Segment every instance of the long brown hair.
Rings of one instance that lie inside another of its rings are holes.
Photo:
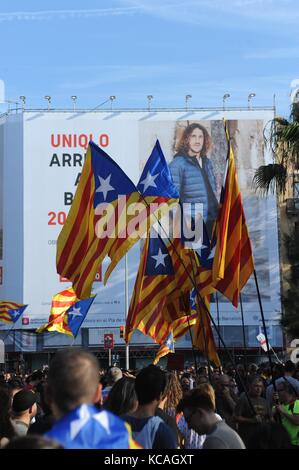
[[[206,156],[211,147],[212,141],[211,143],[211,138],[208,132],[205,127],[204,127],[198,123],[193,123],[189,125],[184,129],[184,130],[181,138],[178,143],[176,147],[176,155],[174,156],[181,155],[188,155],[189,147],[189,138],[193,131],[197,128],[203,132],[204,140],[203,146],[201,150],[200,155],[201,157]]]

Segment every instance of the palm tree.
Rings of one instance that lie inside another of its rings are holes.
[[[273,163],[259,167],[256,171],[254,176],[253,183],[255,189],[265,196],[271,192],[283,197],[286,191],[290,185],[289,180],[293,178],[294,170],[299,168],[299,102],[292,104],[292,112],[289,120],[279,117],[275,117],[271,123],[268,138],[265,137],[266,145],[269,145],[272,150],[273,156]],[[286,246],[291,267],[287,280],[289,287],[282,296],[282,301],[285,311],[281,323],[285,330],[292,339],[298,337],[299,331],[299,293],[298,269],[299,265],[299,250],[294,248],[299,248],[298,231],[294,229],[291,234],[284,237],[285,246]]]
[[[274,193],[276,189],[279,194],[285,194],[288,178],[293,175],[294,168],[298,167],[299,161],[299,102],[293,104],[290,120],[279,117],[275,117],[271,123],[270,128],[269,137],[265,137],[266,145],[269,145],[273,153],[273,163],[259,167],[255,173],[253,183],[256,190],[266,195],[270,192]]]

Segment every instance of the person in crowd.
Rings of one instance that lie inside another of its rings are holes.
[[[9,440],[13,438],[16,434],[15,430],[11,422],[10,417],[11,401],[9,392],[6,387],[0,385],[0,448],[7,444]]]
[[[291,360],[287,360],[285,364],[284,369],[280,364],[277,368],[277,372],[279,372],[275,374],[280,376],[275,378],[275,384],[277,389],[279,384],[287,381],[293,388],[299,398],[299,382],[294,376],[296,368],[294,364]],[[266,399],[270,406],[274,405],[273,400],[273,396],[274,388],[272,383],[267,387],[266,394]]]
[[[137,409],[138,405],[138,401],[137,396],[135,390],[135,378],[131,377],[122,377],[121,379],[114,383],[105,402],[104,407],[106,409],[118,416],[133,413]]]
[[[236,367],[236,373],[235,378],[238,388],[239,394],[243,393],[245,391],[245,387],[247,387],[247,378],[245,369],[243,365],[244,364],[238,364]]]
[[[262,423],[257,425],[254,432],[251,436],[248,442],[248,449],[291,449],[291,442],[290,437],[288,433],[284,427],[280,423],[274,422],[269,422],[267,423]]]
[[[218,202],[216,196],[216,182],[214,174],[212,162],[207,155],[211,147],[211,139],[208,132],[205,127],[200,124],[195,122],[186,127],[176,147],[176,152],[173,159],[169,165],[170,171],[175,185],[179,192],[181,203],[201,203],[203,212],[202,216],[206,226],[209,237],[211,237],[213,223],[217,217],[218,207]]]
[[[27,435],[20,437],[14,438],[3,448],[8,450],[27,449],[63,449],[63,446],[57,442],[39,435]]]
[[[215,412],[215,397],[213,391],[209,393],[203,388],[202,388],[192,390],[185,394],[180,404],[180,408],[183,410],[184,416],[189,428],[193,429],[197,434],[206,436],[201,449],[245,449],[245,446],[240,436],[229,426],[222,420],[219,420]]]
[[[234,429],[236,429],[236,424],[234,418],[234,412],[236,405],[236,401],[233,397],[231,393],[231,385],[230,378],[227,374],[223,374],[219,376],[219,380],[216,385],[215,391],[216,403],[216,408],[217,412],[225,421],[228,425]]]
[[[134,438],[143,448],[150,449],[175,449],[177,444],[175,436],[172,430],[159,416],[155,416],[157,408],[163,397],[166,386],[166,378],[165,373],[158,366],[150,365],[140,371],[135,380],[135,388],[138,400],[138,408],[133,413],[124,415],[121,417],[129,423],[132,429]]]
[[[293,386],[287,381],[280,381],[277,386],[277,397],[275,393],[274,400],[278,399],[280,403],[274,407],[274,413],[280,416],[281,422],[283,426],[288,433],[291,439],[291,443],[293,447],[299,449],[299,400],[297,396],[296,392]]]
[[[204,442],[206,438],[206,435],[200,435],[193,429],[188,427],[188,424],[185,419],[181,405],[182,403],[182,399],[177,406],[177,410],[181,412],[180,418],[178,422],[178,428],[180,432],[182,437],[181,442],[181,447],[187,449],[202,449]],[[213,403],[215,409],[215,395],[213,387],[207,382],[204,382],[197,386],[196,388],[206,393],[210,398]],[[223,419],[217,414],[215,414],[217,421]]]
[[[36,406],[37,399],[36,395],[33,391],[27,390],[21,390],[14,395],[12,405],[12,421],[15,431],[18,436],[23,436],[27,434],[30,424],[32,420],[36,415],[37,411],[37,404]]]
[[[102,389],[102,393],[103,403],[107,399],[110,391],[115,383],[123,377],[123,374],[120,368],[116,367],[111,367],[108,371],[106,377],[106,381],[107,385]]]
[[[250,378],[248,394],[250,401],[250,403],[245,393],[241,395],[236,404],[234,414],[235,421],[238,425],[238,432],[242,438],[246,446],[252,433],[254,432],[258,423],[263,423],[271,421],[272,417],[271,410],[266,401],[262,396],[263,388],[263,383],[259,376],[255,376]]]
[[[46,385],[44,383],[40,390],[40,406],[42,410],[42,414],[36,417],[35,422],[30,425],[28,430],[28,434],[35,434],[42,435],[51,429],[54,424],[55,419],[51,410],[46,400],[45,393],[45,389]]]
[[[161,399],[156,410],[155,416],[159,416],[172,430],[176,438],[176,447],[180,446],[179,445],[179,433],[175,417],[167,412],[166,404],[169,400],[168,395],[172,395],[173,398],[173,392],[172,388],[175,383],[173,379],[174,374],[170,372],[166,372],[166,386]]]
[[[59,442],[64,448],[81,449],[117,449],[140,448],[132,439],[130,430],[123,420],[106,410],[99,411],[93,404],[99,402],[101,391],[101,385],[99,381],[99,367],[96,357],[88,351],[72,348],[58,350],[50,364],[46,392],[46,397],[56,421],[51,430],[44,435]]]
[[[190,390],[191,389],[190,374],[191,373],[185,373],[183,374],[182,375],[180,381],[183,392],[184,393]]]

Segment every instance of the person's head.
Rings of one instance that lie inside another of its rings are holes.
[[[185,128],[182,136],[178,144],[177,149],[177,154],[180,154],[192,156],[206,156],[211,146],[211,139],[206,129],[201,125],[197,123],[193,123]]]
[[[264,388],[264,385],[262,379],[258,376],[253,376],[249,382],[249,393],[252,398],[257,398],[261,396]]]
[[[249,439],[247,446],[248,449],[286,449],[291,448],[291,442],[289,434],[282,424],[274,422],[267,423],[262,423],[255,425],[254,433],[252,433]]]
[[[27,376],[26,382],[29,383],[34,386],[38,385],[43,379],[43,372],[40,370],[35,370],[28,378]]]
[[[58,351],[55,355],[50,364],[47,383],[46,397],[49,404],[55,417],[59,418],[70,411],[83,404],[91,404],[99,402],[101,395],[101,385],[99,382],[99,367],[97,359],[92,353],[82,350],[69,348]]]
[[[209,383],[209,379],[205,375],[201,375],[197,377],[196,380],[195,384],[196,386],[197,387],[203,384],[207,384]]]
[[[30,434],[20,437],[15,437],[3,448],[8,449],[63,449],[63,446],[57,442],[51,439],[39,435]]]
[[[296,367],[294,363],[290,360],[287,360],[285,364],[284,371],[289,375],[293,375],[295,373]]]
[[[124,377],[115,382],[110,391],[107,399],[105,402],[104,408],[119,416],[125,414],[129,414],[135,411],[138,405],[138,401],[135,389],[135,379],[130,377]]]
[[[136,378],[135,384],[135,388],[137,396],[138,402],[140,406],[145,405],[152,403],[157,405],[157,406],[163,395],[166,385],[166,377],[165,373],[158,366],[150,365],[139,372]]]
[[[198,376],[203,376],[208,377],[208,367],[206,366],[202,366],[198,368],[198,373],[197,371]]]
[[[183,394],[181,385],[177,377],[176,373],[174,371],[170,372],[166,372],[166,386],[163,394],[165,398],[164,408],[167,410],[167,409],[171,410],[175,410],[177,405],[181,399]]]
[[[188,425],[189,429],[192,429],[196,432],[201,435],[208,433],[213,425],[215,424],[215,394],[211,385],[205,384],[186,393],[178,406],[178,411],[183,411],[185,419]]]
[[[108,370],[107,375],[107,381],[108,385],[112,386],[113,385],[124,376],[120,368],[116,367],[112,367]]]
[[[219,376],[219,379],[216,384],[216,388],[217,392],[222,394],[224,392],[228,390],[230,390],[230,378],[227,374],[223,374]]]
[[[277,392],[279,396],[279,400],[284,404],[288,404],[292,402],[298,398],[297,395],[295,388],[289,382],[285,381],[281,382],[276,385]]]
[[[253,363],[249,365],[248,371],[250,375],[256,375],[258,370],[258,366],[255,364]]]
[[[37,411],[37,407],[36,403],[37,401],[37,397],[35,393],[31,391],[27,390],[21,390],[14,395],[12,403],[12,414],[15,419],[23,420],[30,423],[31,419],[36,415]]]

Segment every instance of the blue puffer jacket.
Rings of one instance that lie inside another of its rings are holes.
[[[181,203],[203,203],[203,217],[206,223],[208,218],[215,219],[217,215],[216,184],[216,182],[211,161],[206,157],[202,157],[202,164],[209,181],[215,197],[208,199],[208,192],[200,166],[196,158],[194,157],[177,155],[169,165],[174,183],[179,191]]]

